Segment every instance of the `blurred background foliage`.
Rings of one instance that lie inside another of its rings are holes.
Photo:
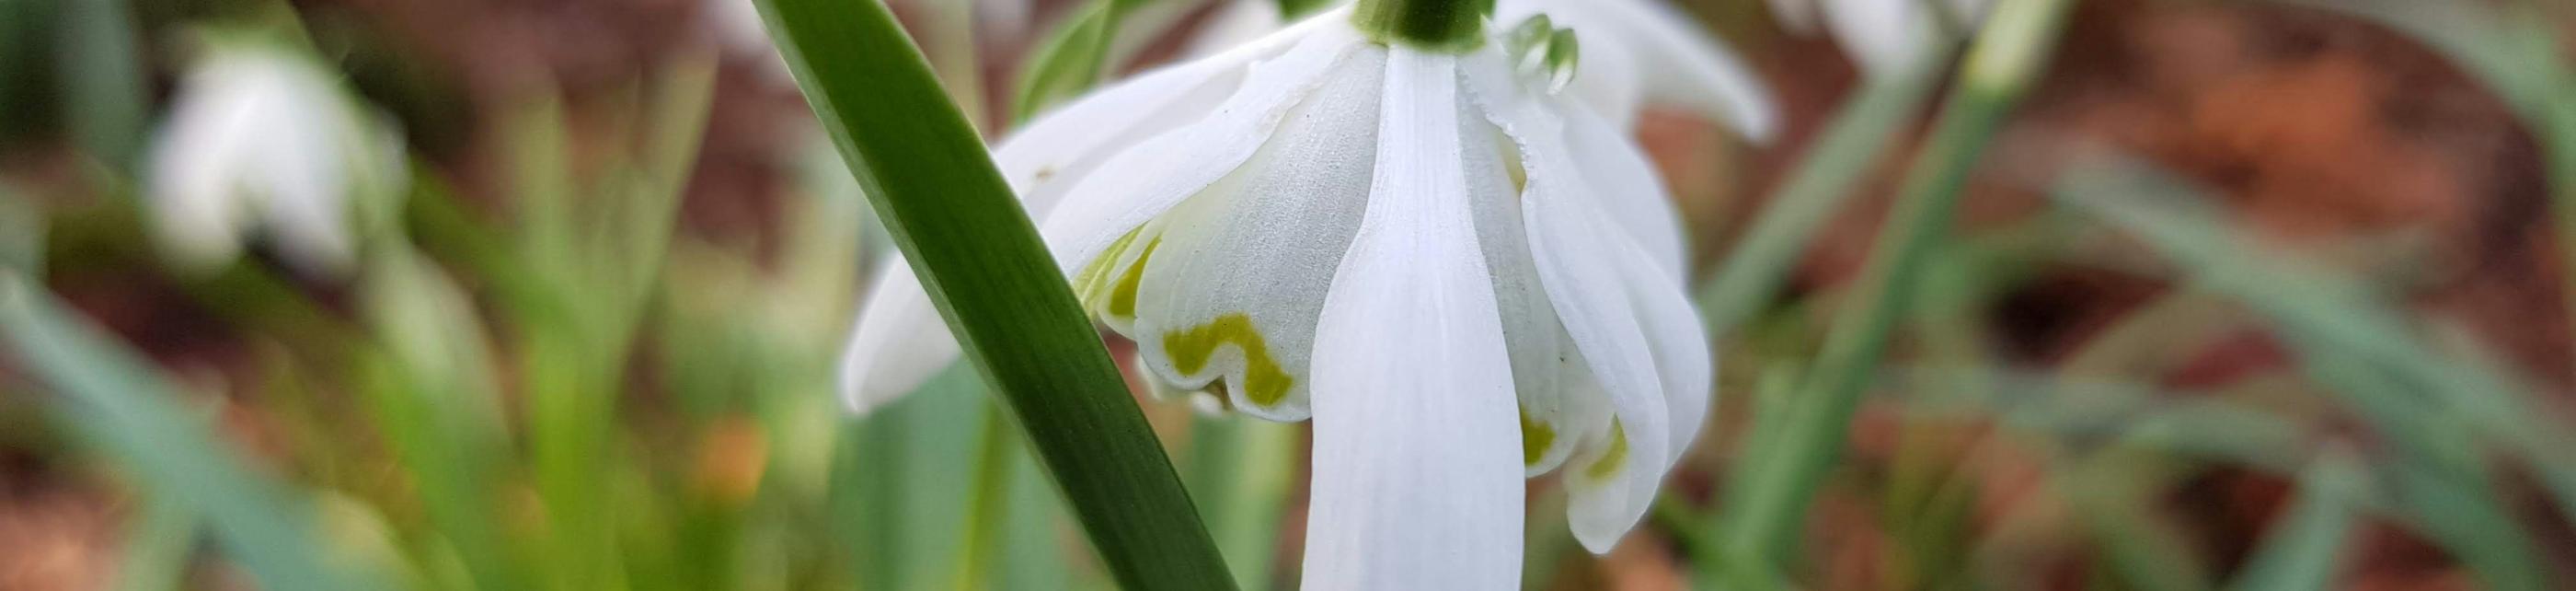
[[[864,421],[838,412],[830,372],[865,270],[890,251],[755,23],[734,0],[0,0],[0,563],[0,589],[810,589],[1089,589],[1110,587],[1016,432],[963,367]],[[2093,589],[2564,589],[2576,576],[2576,415],[2569,414],[2576,367],[2576,78],[2568,68],[2576,11],[2545,0],[2078,0],[2026,100],[1963,127],[1950,67],[1869,79],[1824,38],[1781,31],[1762,0],[1678,1],[1736,47],[1775,88],[1789,131],[1771,145],[1740,145],[1708,123],[1657,113],[1640,126],[1698,239],[1705,315],[1721,332],[1721,404],[1647,522],[1610,556],[1584,554],[1564,531],[1554,483],[1534,480],[1526,584],[1532,588]],[[397,119],[414,165],[397,238],[371,244],[351,277],[303,275],[264,250],[209,275],[169,272],[144,233],[140,156],[201,29],[251,29],[307,41],[363,98]],[[951,91],[987,132],[1102,79],[1169,60],[1210,8],[1197,0],[984,2],[895,2]],[[1303,491],[1303,427],[1200,417],[1183,403],[1144,402],[1239,582],[1251,589],[1293,587]],[[1895,202],[1936,190],[1955,179],[1957,217],[1906,249],[1921,271],[1883,294],[1866,271]],[[1852,309],[1887,301],[1885,358],[1819,356]],[[1838,374],[1859,385],[1841,411],[1811,384]]]

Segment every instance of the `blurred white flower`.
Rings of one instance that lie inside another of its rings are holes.
[[[240,40],[212,41],[185,75],[148,155],[148,213],[157,240],[180,269],[201,273],[233,261],[252,230],[265,232],[286,262],[307,273],[338,275],[353,266],[361,236],[387,224],[409,180],[400,137],[389,119],[365,108],[341,87],[337,75],[310,56],[280,45]]]
[[[1683,287],[1684,238],[1675,212],[1651,166],[1618,126],[1582,103],[1550,93],[1553,61],[1509,56],[1506,46],[1544,54],[1570,41],[1487,43],[1463,54],[1372,42],[1341,9],[1231,50],[1107,87],[1039,119],[1000,145],[995,155],[1087,307],[1102,323],[1137,342],[1141,366],[1171,392],[1207,392],[1241,413],[1278,421],[1314,420],[1314,466],[1305,576],[1307,588],[1515,588],[1522,541],[1523,480],[1564,467],[1572,528],[1588,549],[1605,553],[1646,511],[1666,469],[1694,437],[1707,408],[1713,372],[1710,350]],[[912,390],[959,353],[907,264],[889,264],[864,307],[844,361],[844,395],[862,412]]]
[[[1924,52],[1937,50],[1944,40],[1956,37],[1980,23],[1990,0],[1770,0],[1775,17],[1791,30],[1802,33],[1814,31],[1821,16],[1822,24],[1864,72],[1874,76],[1904,71],[1922,65],[1914,63]]]
[[[1513,23],[1543,13],[1557,25],[1575,31],[1583,43],[1581,72],[1569,88],[1593,109],[1623,127],[1634,123],[1640,108],[1651,104],[1683,108],[1730,126],[1754,141],[1768,140],[1776,126],[1777,113],[1759,79],[1722,44],[1695,25],[1695,18],[1674,10],[1659,0],[1496,0],[1495,23]],[[1276,30],[1283,24],[1276,0],[1230,0],[1193,39],[1193,51],[1203,56]]]

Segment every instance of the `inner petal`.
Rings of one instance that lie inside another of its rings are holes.
[[[1333,276],[1358,227],[1367,201],[1376,154],[1378,118],[1385,50],[1373,46],[1359,50],[1324,86],[1290,111],[1281,127],[1244,166],[1164,214],[1158,233],[1146,241],[1153,253],[1142,257],[1134,292],[1132,326],[1114,327],[1137,342],[1146,367],[1179,387],[1222,392],[1234,407],[1267,420],[1303,420],[1308,414],[1307,391],[1314,327]],[[1109,312],[1118,312],[1118,282],[1110,282]]]
[[[1494,290],[1502,320],[1520,412],[1525,470],[1532,477],[1554,470],[1570,455],[1587,423],[1571,411],[1567,385],[1583,361],[1573,347],[1540,282],[1528,244],[1519,199],[1522,180],[1516,151],[1501,129],[1481,117],[1461,117],[1459,133],[1466,160],[1465,169],[1478,240],[1494,280]],[[1461,93],[1459,109],[1463,113],[1478,113],[1470,98]]]

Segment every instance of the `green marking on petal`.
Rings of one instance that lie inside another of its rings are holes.
[[[1135,315],[1136,301],[1143,272],[1147,263],[1160,243],[1160,237],[1158,236],[1146,243],[1143,252],[1132,266],[1121,277],[1111,294],[1108,309],[1110,315],[1122,318],[1131,318]]]
[[[1519,413],[1524,453],[1525,466],[1537,466],[1554,441],[1557,435],[1556,431],[1545,422],[1534,420],[1524,406]]]
[[[1609,438],[1610,446],[1603,456],[1586,468],[1586,475],[1596,480],[1606,480],[1618,474],[1627,458],[1629,451],[1629,445],[1624,435],[1624,425],[1618,419],[1613,419]]]
[[[1219,345],[1233,344],[1242,352],[1246,362],[1245,383],[1241,385],[1247,400],[1265,407],[1275,405],[1284,400],[1295,381],[1271,356],[1264,337],[1257,331],[1248,315],[1243,313],[1232,313],[1220,316],[1210,323],[1193,328],[1165,333],[1163,343],[1165,352],[1179,372],[1186,375],[1203,372]]]
[[[1141,233],[1144,227],[1140,226],[1117,239],[1098,256],[1085,264],[1081,271],[1076,274],[1073,284],[1085,308],[1094,308],[1110,272],[1109,268],[1122,256],[1124,252]]]

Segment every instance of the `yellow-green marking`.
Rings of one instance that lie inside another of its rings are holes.
[[[1240,386],[1248,401],[1266,407],[1283,402],[1295,381],[1270,354],[1265,340],[1246,313],[1230,313],[1218,317],[1211,322],[1194,328],[1169,332],[1164,335],[1163,348],[1179,373],[1196,374],[1206,369],[1218,346],[1232,344],[1241,351],[1246,363],[1245,380]],[[1117,299],[1113,294],[1112,311],[1116,311]]]

